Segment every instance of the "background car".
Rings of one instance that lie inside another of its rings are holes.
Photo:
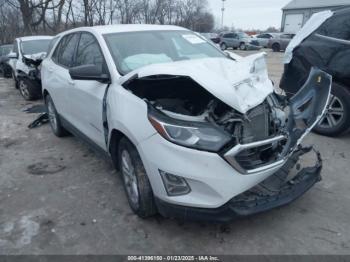
[[[38,71],[38,67],[40,63],[45,56],[48,50],[50,42],[53,38],[50,36],[32,36],[28,37],[24,37],[15,39],[12,52],[9,55],[10,60],[9,63],[12,69],[12,75],[15,81],[15,86],[19,89],[21,94],[25,100],[32,100],[37,98],[41,96],[41,85],[40,81],[41,80],[37,81]]]
[[[270,40],[274,38],[279,36],[281,34],[279,33],[263,33],[254,36],[254,40],[256,40],[259,44],[261,46],[265,48],[267,48]]]
[[[218,34],[214,33],[202,33],[200,34],[206,38],[206,39],[210,40],[216,44],[220,43],[220,38]]]
[[[0,46],[0,75],[2,75],[5,77],[11,77],[12,73],[11,67],[8,64],[9,59],[8,55],[9,55],[13,47],[12,45],[4,45]]]
[[[275,52],[280,52],[281,50],[285,50],[288,45],[293,38],[294,38],[295,34],[280,34],[278,35],[277,35],[273,38],[269,40],[268,45],[267,47],[272,49]]]
[[[323,135],[332,136],[337,136],[349,130],[350,126],[350,25],[349,21],[350,13],[350,8],[336,12],[315,30],[310,34],[298,45],[293,49],[291,62],[285,64],[285,70],[281,81],[280,86],[290,96],[298,92],[298,87],[305,82],[312,67],[317,67],[325,71],[333,76],[332,96],[330,100],[326,114],[314,129],[314,131]],[[310,27],[314,27],[314,25],[310,23]],[[306,23],[305,27],[309,26]]]
[[[239,48],[241,50],[247,50],[249,45],[253,45],[255,46],[259,44],[253,40],[250,36],[243,32],[228,32],[226,33],[221,33],[220,36],[220,47],[222,50],[226,50],[227,48],[231,48],[235,49]]]

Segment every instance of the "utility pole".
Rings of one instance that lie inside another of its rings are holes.
[[[222,0],[222,10],[221,8],[222,14],[222,28],[224,28],[224,19],[225,5],[225,1],[227,0]]]

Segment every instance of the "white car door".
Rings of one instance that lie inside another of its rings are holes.
[[[63,37],[58,44],[51,58],[45,59],[43,64],[41,73],[43,86],[49,91],[51,96],[53,100],[57,111],[62,117],[70,122],[74,120],[71,113],[71,109],[68,100],[69,95],[67,94],[69,89],[73,87],[74,83],[71,79],[69,73],[69,69],[73,64],[73,59],[78,42],[80,34],[75,32],[74,34],[70,34]]]
[[[71,123],[90,140],[102,148],[102,149],[106,149],[102,116],[103,106],[103,100],[108,84],[99,82],[94,80],[73,80],[69,79],[74,83],[68,91],[68,100],[70,107]],[[95,65],[99,67],[108,74],[108,70],[99,44],[95,37],[90,33],[86,32],[82,32],[75,56],[75,66],[91,65]]]

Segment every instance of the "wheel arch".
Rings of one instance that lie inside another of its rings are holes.
[[[124,138],[125,138],[136,148],[137,148],[130,138],[124,133],[121,131],[117,129],[113,129],[110,133],[110,137],[108,147],[108,151],[111,157],[116,169],[119,170],[118,164],[118,148],[120,141]]]

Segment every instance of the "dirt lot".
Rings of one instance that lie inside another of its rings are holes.
[[[154,254],[158,253],[171,254],[207,253],[214,254],[350,254],[350,163],[350,135],[334,139],[311,134],[305,142],[313,145],[322,153],[324,161],[323,180],[303,197],[290,205],[270,212],[233,222],[228,226],[174,221],[158,217],[146,220],[139,219],[130,211],[119,177],[108,160],[101,158],[74,137],[59,139],[53,135],[48,125],[31,130],[27,129],[27,125],[35,118],[36,114],[27,114],[21,111],[28,103],[23,101],[11,80],[0,79],[0,254]],[[280,77],[282,68],[281,61],[282,54],[267,53],[271,77],[277,84]]]

